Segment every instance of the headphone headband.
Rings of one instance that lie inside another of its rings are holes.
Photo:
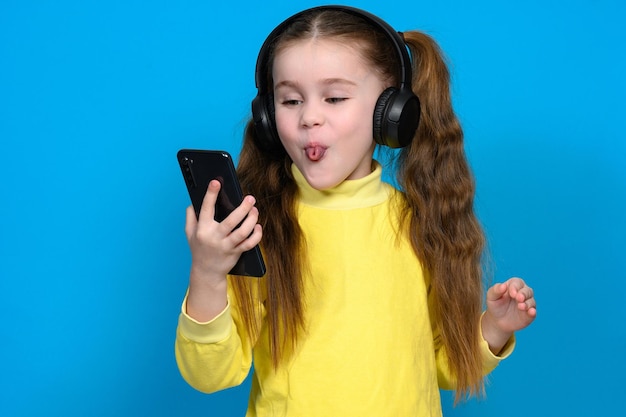
[[[303,15],[318,11],[339,11],[361,18],[378,30],[390,40],[393,45],[399,59],[400,87],[389,87],[381,93],[374,108],[373,117],[373,137],[376,143],[394,148],[404,147],[411,143],[415,134],[419,122],[420,112],[420,103],[418,97],[412,92],[412,68],[410,56],[403,35],[381,19],[365,11],[356,8],[345,6],[319,6],[302,11],[285,20],[274,29],[265,40],[260,50],[256,63],[255,82],[257,89],[257,95],[252,102],[252,117],[257,136],[255,140],[259,148],[278,156],[284,154],[284,148],[280,141],[275,122],[275,112],[273,100],[273,92],[269,91],[268,78],[270,52],[276,41],[287,28]]]
[[[256,63],[255,78],[255,84],[260,93],[266,93],[268,88],[266,80],[263,75],[265,70],[268,66],[268,62],[271,48],[273,44],[286,28],[303,15],[317,11],[339,11],[351,14],[364,19],[383,32],[392,43],[400,60],[400,89],[411,89],[412,80],[411,61],[402,33],[394,30],[390,25],[380,18],[364,10],[348,6],[334,5],[329,5],[310,8],[297,13],[279,24],[268,36],[261,47]]]

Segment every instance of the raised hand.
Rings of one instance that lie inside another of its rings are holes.
[[[536,317],[537,313],[533,289],[526,284],[521,278],[511,278],[505,282],[493,285],[487,292],[486,299],[487,308],[482,319],[482,326],[483,336],[488,343],[492,351],[496,353],[501,349],[514,332],[523,329],[532,323]]]
[[[251,196],[246,196],[237,208],[221,222],[214,221],[215,205],[221,185],[218,180],[212,180],[209,185],[197,220],[193,207],[188,207],[187,212],[185,230],[192,255],[189,291],[187,302],[187,313],[198,321],[207,321],[222,311],[226,304],[226,276],[235,264],[243,252],[251,249],[260,242],[262,234],[261,226],[257,223],[258,219],[258,211],[254,205],[256,200]]]

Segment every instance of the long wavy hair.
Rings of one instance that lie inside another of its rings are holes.
[[[484,236],[473,210],[474,182],[464,151],[462,129],[453,111],[449,88],[449,71],[439,47],[431,37],[418,31],[407,31],[404,36],[412,57],[413,87],[421,102],[420,124],[411,145],[399,151],[389,153],[398,184],[406,199],[402,230],[407,231],[415,253],[424,266],[430,279],[431,303],[429,307],[442,344],[446,349],[449,365],[455,379],[457,400],[463,396],[480,394],[483,390],[482,364],[479,349],[479,322],[483,293],[481,259],[484,243]],[[247,330],[252,338],[257,338],[261,330],[259,302],[264,304],[272,361],[276,367],[294,346],[305,325],[304,316],[302,271],[306,266],[305,241],[296,216],[297,187],[291,173],[291,160],[284,150],[269,153],[258,146],[254,125],[249,121],[245,130],[243,146],[239,157],[238,172],[244,190],[256,197],[264,234],[262,244],[267,266],[267,275],[260,280],[238,277],[231,278],[231,285]],[[382,80],[390,80],[390,85],[399,85],[397,56],[387,37],[359,17],[337,11],[324,10],[304,15],[287,28],[277,40],[270,54],[270,68],[276,53],[296,42],[313,38],[334,40],[356,46],[366,61],[379,71]]]

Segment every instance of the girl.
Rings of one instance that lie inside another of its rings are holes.
[[[212,218],[220,182],[210,182],[198,221],[191,207],[187,210],[186,232],[192,255],[189,287],[179,320],[175,353],[181,374],[195,389],[211,392],[240,384],[255,363],[247,416],[441,416],[439,389],[455,389],[457,399],[483,392],[483,377],[513,350],[513,333],[531,324],[537,312],[532,289],[516,277],[487,290],[485,312],[481,314],[483,293],[480,261],[484,237],[473,211],[474,185],[463,150],[462,132],[451,105],[448,72],[435,41],[416,30],[400,35],[377,17],[351,7],[329,6],[306,10],[286,20],[271,33],[259,53],[256,82],[260,93],[253,102],[253,116],[246,130],[237,172],[248,195],[240,206],[220,224]],[[226,275],[240,255],[261,242],[268,270],[262,279]],[[373,158],[378,143],[398,150],[390,150],[385,166],[394,169],[399,189],[381,181],[383,165]]]

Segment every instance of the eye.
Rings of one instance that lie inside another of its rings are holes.
[[[285,99],[281,101],[281,104],[285,106],[295,106],[302,103],[302,101],[301,100],[293,99]]]
[[[326,99],[326,101],[331,104],[335,104],[348,100],[348,98],[344,97],[333,97]]]

